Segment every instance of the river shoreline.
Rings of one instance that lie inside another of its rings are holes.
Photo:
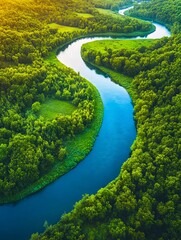
[[[42,189],[38,194],[34,194],[15,204],[11,204],[0,206],[1,210],[5,215],[1,214],[3,218],[0,222],[2,227],[2,231],[1,236],[8,236],[4,234],[9,234],[8,240],[13,238],[21,239],[25,239],[26,236],[33,232],[39,231],[43,231],[43,222],[46,220],[51,223],[55,222],[59,219],[60,215],[71,210],[76,201],[77,201],[81,198],[82,194],[89,192],[89,194],[94,193],[99,189],[114,179],[118,169],[119,172],[121,162],[115,162],[111,160],[110,165],[107,165],[107,154],[101,163],[99,163],[101,170],[106,167],[111,176],[107,176],[105,172],[102,173],[102,180],[99,172],[96,172],[99,158],[108,147],[104,145],[107,142],[103,142],[102,151],[99,155],[92,151],[88,156],[90,165],[88,165],[88,160],[83,161],[74,169],[60,179],[56,181],[46,188]],[[121,89],[122,93],[125,97],[129,105],[129,111],[128,118],[132,118],[133,114],[133,110],[131,106],[131,100],[125,89]],[[133,133],[127,146],[129,153],[130,151],[130,147],[135,137],[135,128],[133,125],[133,119],[131,119],[130,126],[134,133]],[[101,131],[97,139],[101,138],[107,140],[112,130],[110,127],[109,132],[105,129],[104,136]],[[101,96],[106,103],[108,101],[104,98],[110,90],[109,85],[104,87],[106,92]],[[107,118],[104,122],[105,126],[109,127],[110,118]],[[111,115],[110,104],[107,103],[108,112],[106,116]],[[114,112],[124,111],[125,105],[122,110],[113,108]],[[119,149],[119,146],[110,140],[114,147]],[[123,160],[128,159],[129,154],[126,152]],[[71,192],[66,194],[66,190],[70,188],[72,186]],[[118,144],[120,144],[124,150],[124,141]],[[84,188],[77,194],[77,190],[79,190],[80,186]],[[116,99],[124,103],[125,99]],[[110,149],[110,153],[114,153],[115,149]],[[106,84],[102,85],[110,84],[106,77]],[[90,182],[93,186],[85,186]],[[119,159],[120,155],[112,156]],[[98,146],[96,142],[94,147],[101,148]],[[123,118],[122,113],[118,118]],[[83,178],[87,177],[87,183]],[[83,171],[83,168],[87,170],[90,172]],[[120,141],[119,136],[116,136],[117,139]],[[64,208],[63,204],[67,204]],[[13,224],[17,221],[17,225]],[[124,120],[126,121],[127,114]],[[117,125],[117,122],[112,124]],[[95,173],[95,178],[96,180],[93,179]],[[98,184],[98,179],[101,182]],[[62,190],[62,185],[65,188]],[[114,129],[116,133],[118,130]],[[119,135],[123,134],[121,131]],[[67,178],[71,175],[70,179]],[[129,129],[124,131],[130,131]],[[92,78],[94,81],[94,76]]]
[[[36,182],[30,186],[18,193],[10,197],[4,198],[5,199],[0,199],[0,205],[2,205],[10,203],[14,203],[23,199],[28,196],[32,194],[35,194],[54,181],[58,178],[62,176],[72,169],[77,166],[77,162],[76,164],[66,171],[62,173],[62,169],[58,175],[57,174],[57,167],[59,170],[63,164],[59,164],[55,165],[51,171],[49,173],[42,177]],[[114,39],[123,38],[128,39],[138,37],[145,37],[149,34],[153,33],[156,29],[154,25],[152,25],[152,27],[149,31],[143,32],[122,33],[108,33],[110,32],[104,33],[98,33],[88,34],[84,36],[78,36],[62,45],[54,50],[51,54],[55,55],[55,56],[59,54],[59,52],[63,50],[72,43],[82,39],[93,38],[97,37]],[[93,135],[95,135],[94,140],[91,144],[91,146],[90,150],[86,153],[82,159],[78,161],[79,162],[85,158],[87,154],[91,151],[92,147],[99,130],[98,130],[96,134]],[[78,139],[84,135],[84,131],[83,133],[79,135],[72,140],[74,142],[76,138]],[[86,131],[91,129],[95,124],[93,122],[90,127],[86,129]],[[101,125],[96,128],[100,129]],[[102,101],[99,98],[98,102]],[[103,109],[102,111],[102,116],[103,114]],[[53,178],[51,177],[54,176]]]

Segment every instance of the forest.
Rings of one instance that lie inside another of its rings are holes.
[[[82,55],[85,61],[111,75],[113,80],[121,84],[121,77],[118,75],[123,73],[132,77],[132,81],[126,83],[132,98],[134,106],[134,114],[137,130],[137,137],[131,148],[131,156],[122,166],[119,176],[104,188],[100,189],[95,195],[85,195],[81,201],[77,202],[73,210],[69,213],[62,216],[60,221],[56,224],[48,227],[43,234],[36,233],[32,235],[32,240],[43,239],[94,239],[98,240],[107,239],[140,239],[151,240],[155,239],[164,240],[168,239],[177,240],[181,237],[181,203],[180,199],[181,179],[181,120],[180,116],[181,100],[181,60],[181,37],[179,24],[181,20],[179,12],[179,1],[173,0],[152,0],[148,3],[144,3],[145,9],[145,14],[144,18],[153,18],[153,15],[158,17],[155,19],[167,23],[169,18],[173,20],[168,23],[174,34],[169,38],[164,38],[151,42],[145,42],[141,44],[140,40],[134,44],[130,41],[126,44],[122,43],[117,40],[110,44],[110,41],[88,43],[82,47]],[[142,4],[133,11],[135,16],[141,14]],[[176,25],[178,27],[176,32],[175,30]]]
[[[161,22],[165,24],[170,28],[172,28],[172,32],[175,33],[179,33],[181,30],[181,15],[180,17],[181,9],[181,4],[180,0],[163,1],[161,0],[153,0],[151,1],[146,1],[141,4],[139,4],[135,3],[134,8],[129,11],[128,15],[131,16],[140,18],[153,20],[159,22]]]
[[[103,108],[99,94],[95,88],[87,81],[61,64],[56,59],[56,54],[61,47],[77,38],[97,34],[136,34],[141,31],[145,34],[153,30],[152,24],[136,19],[125,17],[102,14],[97,9],[97,2],[91,2],[72,0],[63,1],[59,0],[2,0],[0,4],[0,15],[1,19],[0,26],[0,90],[1,94],[0,103],[0,202],[3,203],[20,199],[31,193],[40,189],[68,171],[87,155],[91,148],[100,128],[103,115]],[[76,147],[76,136],[81,136],[84,146],[80,155],[69,158]],[[50,111],[48,118],[44,112],[51,104],[54,112],[57,101],[60,108],[60,114],[55,114]],[[83,138],[86,129],[88,129],[93,140],[89,140],[90,136]],[[65,106],[73,110],[67,112]],[[120,6],[126,3],[118,1]],[[68,144],[71,140],[75,143]]]
[[[93,0],[93,4],[94,3],[96,8],[111,9],[113,11],[117,11],[121,8],[125,7],[126,6],[132,5],[132,1],[130,0],[113,0],[115,1],[109,0],[104,1],[100,0]]]
[[[101,14],[91,5],[85,1],[79,1],[79,8],[77,8],[76,1],[68,1],[68,5],[65,1],[55,1],[45,0],[47,1],[35,0],[30,1],[24,0],[27,4],[25,5],[20,4],[21,0],[14,0],[12,5],[11,0],[1,0],[1,10],[0,15],[1,19],[0,28],[0,37],[1,41],[0,52],[0,59],[1,67],[5,67],[9,64],[16,65],[20,63],[25,64],[30,64],[38,58],[47,56],[51,51],[62,44],[71,40],[76,36],[80,35],[80,30],[82,35],[94,33],[105,33],[109,32],[124,33],[129,33],[137,31],[149,31],[151,27],[151,24],[145,23],[134,19],[124,18],[119,16],[115,17],[107,16]],[[74,32],[68,33],[65,27],[65,31],[57,31],[59,30],[58,26],[63,26],[77,27]],[[57,24],[57,27],[52,28],[52,23]],[[84,13],[88,13],[90,17],[86,18]]]

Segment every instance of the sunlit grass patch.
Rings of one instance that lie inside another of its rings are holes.
[[[116,15],[120,17],[122,17],[122,16],[115,12],[108,9],[96,8],[100,14],[103,14],[116,16]]]
[[[71,32],[78,31],[82,31],[82,29],[74,27],[72,27],[61,25],[55,23],[51,23],[50,22],[49,27],[53,29],[56,29],[60,32]]]
[[[40,116],[42,116],[46,119],[52,119],[58,116],[59,115],[69,115],[77,108],[69,102],[57,100],[55,99],[50,99],[41,105],[41,107],[39,113]]]
[[[113,50],[116,51],[116,50],[118,51],[122,49],[133,49],[143,47],[148,47],[154,44],[157,40],[149,39],[145,39],[140,40],[139,39],[135,40],[106,40],[96,41],[88,43],[85,44],[87,50],[93,49],[91,50],[98,49],[100,53],[101,52],[105,52],[108,48]]]
[[[93,18],[94,16],[92,14],[84,13],[77,13],[78,16],[86,19]]]

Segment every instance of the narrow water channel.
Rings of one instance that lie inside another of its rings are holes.
[[[100,92],[104,105],[104,117],[102,126],[92,151],[77,167],[39,192],[14,204],[8,204],[0,206],[0,240],[10,240],[14,239],[23,240],[28,239],[32,233],[44,231],[43,225],[46,220],[49,224],[53,224],[57,222],[62,214],[71,210],[76,201],[80,200],[82,195],[86,193],[90,194],[105,186],[119,174],[122,163],[129,157],[130,151],[130,147],[136,136],[136,131],[133,119],[133,108],[130,97],[125,89],[114,83],[110,79],[95,71],[88,68],[81,58],[80,49],[83,43],[104,38],[87,38],[76,41],[71,44],[57,56],[59,60],[79,73],[94,84]],[[158,38],[170,35],[169,31],[162,26],[158,24],[154,37],[150,35],[148,38]]]

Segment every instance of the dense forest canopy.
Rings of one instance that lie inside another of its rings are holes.
[[[44,57],[57,46],[70,40],[79,34],[80,36],[80,29],[82,29],[82,35],[90,33],[107,32],[128,33],[136,31],[147,31],[150,29],[151,25],[137,20],[120,17],[105,16],[104,14],[100,14],[89,2],[83,1],[78,2],[74,0],[66,1],[40,1],[33,0],[31,1],[24,0],[23,2],[18,0],[13,1],[3,0],[0,6],[1,11],[0,12],[1,21],[0,26],[0,37],[1,41],[0,50],[0,59],[1,67],[6,66],[6,64],[10,62],[16,65],[19,63],[31,64],[36,59],[40,57]],[[66,27],[63,32],[58,31],[58,25],[76,27],[77,31],[67,33]],[[57,27],[52,29],[51,24],[54,23],[58,24]],[[90,14],[90,18],[84,17],[86,13]]]
[[[127,55],[126,62],[130,62],[128,72],[135,76],[131,84],[132,95],[134,103],[135,117],[137,125],[137,138],[132,147],[132,156],[125,162],[117,179],[103,189],[99,190],[96,195],[86,196],[77,204],[72,212],[63,216],[61,221],[56,225],[49,227],[42,236],[33,235],[32,239],[77,239],[168,239],[172,239],[177,240],[181,234],[180,230],[181,216],[180,194],[181,184],[180,164],[181,152],[181,138],[180,103],[181,97],[180,93],[181,89],[180,79],[181,73],[181,65],[180,61],[181,55],[181,48],[180,35],[174,37],[162,39],[148,47],[133,49],[128,49],[120,47],[121,44],[111,49],[110,42],[104,45],[108,47],[103,52],[109,54],[110,63],[115,57],[115,52],[120,55]],[[98,41],[96,47],[96,43],[90,43],[84,46],[83,53],[88,61],[86,47],[90,53],[94,49],[95,58],[100,55]],[[140,64],[145,62],[144,70],[137,69],[132,63],[135,59]],[[102,61],[100,56],[99,66],[113,67]],[[122,73],[123,69],[122,64],[118,63],[117,71]],[[91,63],[98,63],[91,58]],[[153,59],[147,62],[146,59]],[[145,53],[140,55],[140,51]]]
[[[44,173],[58,160],[62,161],[66,153],[63,142],[64,139],[72,137],[83,130],[87,124],[91,122],[94,112],[94,105],[92,95],[92,90],[90,85],[78,76],[69,70],[62,72],[61,68],[48,64],[36,64],[36,66],[22,66],[15,68],[9,68],[0,72],[0,74],[3,78],[3,83],[1,80],[1,87],[3,90],[1,96],[1,110],[2,114],[1,121],[1,155],[1,179],[0,190],[1,196],[14,193],[38,179]],[[61,115],[56,117],[53,121],[45,119],[39,114],[41,104],[52,98],[58,99],[71,102],[76,106],[76,110],[70,115]]]
[[[95,5],[95,7],[109,9],[114,10],[112,11],[117,11],[121,8],[125,6],[131,5],[132,4],[132,0],[113,0],[115,1],[109,0],[104,0],[106,1],[98,0],[92,0],[92,1]]]
[[[0,91],[1,95],[0,102],[0,202],[7,202],[14,197],[21,198],[28,193],[21,192],[28,187],[32,186],[31,192],[37,190],[50,182],[42,180],[38,187],[33,184],[52,170],[54,166],[63,164],[65,159],[70,154],[67,151],[67,141],[74,138],[78,134],[83,133],[86,128],[91,127],[93,122],[99,113],[96,113],[96,108],[101,101],[94,87],[84,79],[77,74],[66,68],[56,61],[55,54],[57,48],[77,37],[81,37],[92,34],[105,33],[126,34],[151,31],[152,25],[148,23],[130,18],[117,15],[108,15],[100,13],[96,8],[96,2],[70,0],[2,0],[0,4]],[[47,118],[43,115],[43,108],[46,108],[56,100],[61,102],[62,106],[72,106],[73,111],[68,114],[58,114],[53,117]],[[74,164],[70,163],[70,168],[76,164],[78,160],[76,158]],[[98,121],[97,128],[97,133],[101,123],[102,121]],[[91,149],[91,144],[87,143],[89,145],[85,149]],[[82,157],[89,152],[86,150]]]
[[[168,1],[158,0],[154,0],[150,1],[144,2],[141,4],[135,4],[135,5],[134,9],[131,9],[128,14],[131,16],[144,18],[162,22],[166,24],[167,26],[172,28],[172,33],[177,33],[181,31],[181,1],[179,0],[172,0]]]
[[[111,74],[111,68],[118,77],[120,72],[133,77],[129,87],[133,99],[137,132],[137,137],[132,147],[132,152],[131,156],[124,164],[118,177],[106,187],[99,190],[97,194],[89,196],[86,195],[81,201],[76,204],[73,211],[63,216],[57,224],[49,227],[42,235],[34,234],[32,239],[116,239],[143,239],[147,240],[157,239],[164,240],[168,239],[177,240],[181,237],[181,203],[180,199],[181,181],[181,111],[181,40],[181,36],[178,27],[177,34],[169,38],[165,38],[140,46],[136,47],[130,42],[125,46],[117,41],[111,45],[109,41],[101,43],[97,42],[86,44],[82,50],[82,55],[85,60]],[[150,12],[160,17],[156,19],[167,23],[167,19],[173,19],[169,23],[173,26],[178,26],[179,13],[179,1],[170,0],[160,1],[151,0],[148,4],[147,12],[144,17],[149,17]],[[168,14],[165,19],[165,12]]]

